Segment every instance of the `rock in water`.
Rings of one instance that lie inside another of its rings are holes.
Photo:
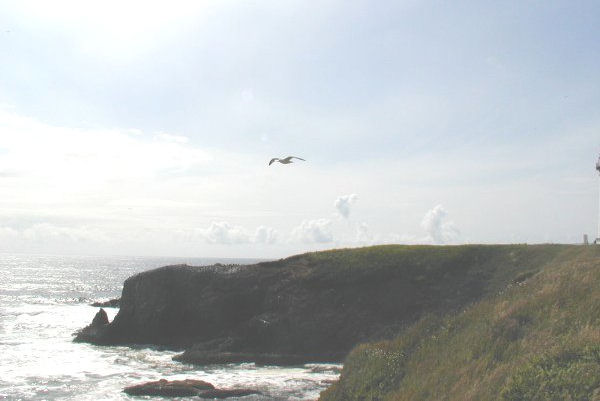
[[[201,391],[214,389],[214,386],[210,383],[200,380],[195,380],[191,379],[170,381],[163,379],[160,380],[127,387],[123,391],[127,394],[131,395],[146,396],[181,397],[192,396],[198,395]]]
[[[250,395],[259,394],[257,395],[263,394],[257,390],[249,389],[213,389],[211,390],[205,391],[198,394],[199,398],[212,399],[223,399],[233,397],[242,397]]]
[[[100,326],[104,325],[109,324],[109,320],[106,311],[102,308],[101,308],[94,317],[91,324],[93,326]]]
[[[94,342],[101,338],[107,329],[110,323],[107,314],[105,310],[101,308],[94,317],[90,325],[89,325],[77,332],[74,341],[79,342]]]
[[[103,307],[118,308],[120,305],[120,298],[115,298],[107,301],[101,302],[95,302],[91,304],[91,306],[98,307]]]

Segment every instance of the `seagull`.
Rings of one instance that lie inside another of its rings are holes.
[[[305,159],[293,156],[289,156],[282,159],[276,158],[271,159],[269,163],[269,166],[276,161],[282,164],[289,164],[294,162],[291,159],[295,158],[300,160],[305,161]]]

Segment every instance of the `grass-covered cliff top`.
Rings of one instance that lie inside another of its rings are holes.
[[[439,267],[438,275],[425,277],[429,280],[438,279],[441,285],[452,285],[444,279],[445,269],[459,269],[465,259],[480,258],[483,272],[488,271],[487,279],[500,285],[495,291],[488,291],[481,300],[465,308],[442,315],[426,315],[405,329],[393,340],[359,345],[347,357],[340,382],[334,385],[320,396],[322,401],[382,400],[397,401],[442,400],[477,401],[496,400],[509,401],[574,400],[581,401],[600,400],[600,246],[564,246],[556,245],[510,246],[409,247],[377,247],[346,251],[342,253],[316,253],[307,256],[334,264],[340,259],[377,260],[376,264],[384,264],[388,255],[391,260],[409,260],[416,266]],[[340,269],[354,269],[346,263],[340,263]],[[515,278],[508,281],[506,275],[511,275]]]
[[[507,283],[536,273],[541,268],[575,247],[567,245],[523,245],[470,245],[448,246],[412,245],[384,245],[359,248],[339,249],[301,254],[277,261],[258,263],[264,266],[280,268],[293,268],[298,276],[326,282],[330,279],[337,283],[346,281],[353,282],[372,282],[387,277],[401,278],[411,285],[406,289],[414,287],[438,287],[447,290],[450,286],[447,280],[455,276],[462,281],[465,277],[472,279],[473,284],[481,284],[482,288],[494,290],[499,287],[504,287]],[[434,299],[436,294],[429,294]]]

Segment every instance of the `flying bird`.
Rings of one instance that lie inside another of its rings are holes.
[[[304,161],[306,160],[304,159],[293,156],[289,156],[282,159],[278,158],[274,158],[270,160],[269,165],[269,166],[276,161],[282,164],[289,164],[294,162],[290,159],[298,159]]]

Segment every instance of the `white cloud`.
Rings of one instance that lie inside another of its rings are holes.
[[[253,242],[263,244],[272,244],[277,242],[278,237],[278,233],[274,228],[263,226],[259,226],[256,230]]]
[[[348,195],[340,196],[335,200],[334,205],[339,214],[344,218],[348,218],[350,213],[350,209],[351,205],[357,201],[358,197],[356,194],[350,194]]]
[[[328,219],[320,218],[322,219],[306,220],[292,230],[292,238],[301,242],[308,243],[327,243],[333,241],[333,235],[331,228],[332,222]]]
[[[452,221],[448,220],[448,216],[447,212],[442,205],[437,205],[426,213],[421,222],[421,226],[425,229],[428,235],[428,240],[436,244],[443,244],[454,241],[458,237],[459,232]]]
[[[198,229],[198,234],[207,242],[211,244],[237,244],[250,243],[251,238],[246,229],[240,226],[233,226],[226,222],[222,221],[223,222],[213,222],[207,229]]]
[[[210,244],[220,244],[224,245],[257,243],[260,244],[273,244],[277,242],[278,235],[276,229],[262,225],[257,228],[253,234],[249,230],[242,226],[236,225],[232,225],[224,221],[210,223],[212,224],[206,229],[197,229],[196,232],[204,241]]]
[[[217,158],[205,150],[186,145],[186,137],[162,133],[157,134],[154,141],[148,140],[134,130],[68,128],[44,124],[33,119],[0,109],[0,142],[4,151],[0,154],[0,170],[10,170],[25,175],[51,179],[54,183],[61,182],[74,185],[104,182],[108,180],[115,180],[149,178],[159,174],[184,172],[199,165],[207,166]]]

